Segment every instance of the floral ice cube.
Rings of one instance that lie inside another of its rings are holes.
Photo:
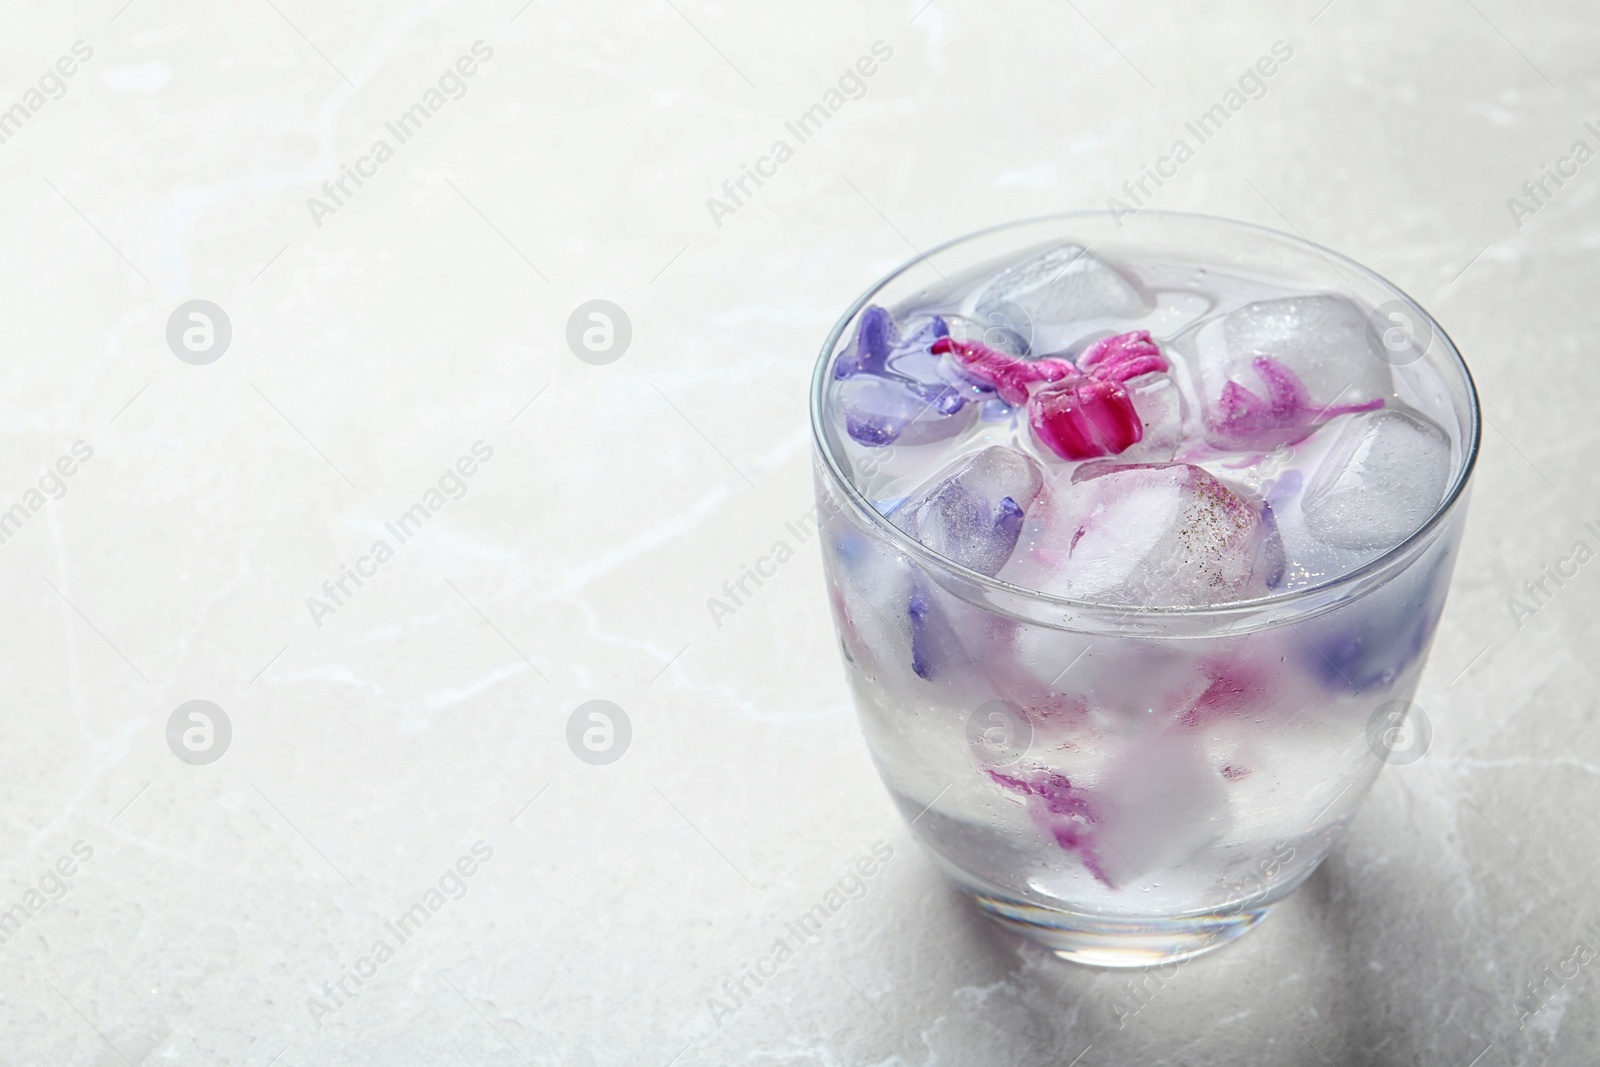
[[[932,345],[949,332],[941,317],[933,316],[903,339],[888,310],[873,305],[862,312],[853,347],[834,362],[835,400],[850,438],[864,445],[883,446],[897,442],[913,446],[946,439],[964,431],[975,418],[978,391],[966,386],[953,369],[941,369],[943,357],[931,352]]]
[[[1087,377],[1076,377],[1035,393],[1029,404],[1030,425],[1037,440],[1057,455],[1070,460],[1082,460],[1121,453],[1142,438],[1143,426],[1126,387],[1120,382]]]
[[[1066,597],[1147,606],[1204,606],[1244,598],[1262,582],[1256,573],[1268,566],[1261,518],[1254,507],[1205,470],[1184,463],[1119,465],[1106,461],[1077,467],[1069,486],[1056,486],[1047,503],[1029,515],[1016,557],[999,577],[1015,584]]]
[[[908,445],[918,445],[947,439],[964,431],[971,423],[978,410],[950,386],[928,386],[864,373],[835,385],[835,398],[850,437],[863,445],[882,446],[897,442]]]
[[[1209,764],[1204,748],[1185,735],[1144,733],[1131,739],[1102,767],[1092,786],[1050,770],[1010,769],[985,771],[1000,788],[1022,797],[1034,824],[1064,850],[1078,853],[1089,873],[1110,888],[1158,884],[1162,872],[1181,863],[1227,830],[1231,822],[1224,780]]]
[[[1328,612],[1297,627],[1303,646],[1298,652],[1303,663],[1329,690],[1340,693],[1361,693],[1377,688],[1394,686],[1408,672],[1418,671],[1444,605],[1454,545],[1433,548],[1431,562],[1416,564],[1351,607]]]
[[[1393,390],[1390,366],[1375,354],[1373,335],[1363,314],[1347,299],[1329,295],[1307,295],[1253,302],[1205,325],[1195,335],[1200,388],[1208,439],[1217,447],[1266,451],[1305,438],[1315,427],[1341,414],[1381,408]]]
[[[1039,494],[1044,479],[1038,464],[1029,457],[1005,446],[992,446],[950,464],[908,497],[888,515],[894,524],[929,549],[969,569],[993,577],[1010,557],[1020,535],[1026,511]]]
[[[1078,369],[1068,360],[1053,358],[1026,360],[992,348],[980,342],[944,337],[935,341],[930,348],[930,352],[949,355],[965,378],[983,388],[995,391],[1002,400],[1014,405],[1026,403],[1032,386],[1079,377]]]
[[[1036,440],[1064,459],[1080,460],[1124,453],[1145,438],[1147,413],[1156,420],[1171,416],[1168,407],[1175,403],[1181,424],[1181,402],[1172,389],[1163,398],[1160,384],[1172,385],[1167,361],[1148,332],[1142,330],[1102,338],[1088,347],[1075,364],[1076,373],[1050,385],[1033,389],[1029,398],[1030,423]],[[1176,441],[1162,456],[1163,443],[1154,443],[1140,458],[1171,459]],[[1142,394],[1146,410],[1141,411],[1135,397]],[[1162,426],[1164,436],[1170,436],[1170,427]]]

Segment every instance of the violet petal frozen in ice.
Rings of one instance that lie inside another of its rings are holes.
[[[1029,456],[998,444],[961,458],[937,473],[889,513],[890,521],[925,547],[967,568],[992,577],[1008,561],[1022,528],[1025,511],[1042,490],[1043,472]]]
[[[1264,501],[1260,509],[1262,537],[1256,570],[1268,590],[1276,590],[1283,580],[1287,566],[1285,549],[1271,501]]]
[[[1370,594],[1361,611],[1335,610],[1297,626],[1305,646],[1304,664],[1334,693],[1359,693],[1394,685],[1396,680],[1421,662],[1444,606],[1450,572],[1450,557],[1456,549],[1452,545],[1426,566],[1419,564]]]
[[[926,593],[919,588],[911,596],[908,603],[908,616],[910,621],[912,668],[915,674],[926,680],[932,680],[934,673],[934,669],[928,646],[928,620],[929,606]]]
[[[851,437],[862,444],[880,446],[899,441],[909,445],[922,444],[947,438],[959,433],[970,423],[972,412],[957,418],[966,406],[965,400],[950,387],[924,386],[863,373],[835,385],[835,398]]]
[[[941,338],[949,336],[949,329],[943,317],[934,316],[921,324],[891,349],[887,361],[887,373],[928,385],[941,384],[953,384],[956,378],[942,354],[932,352],[931,347]]]
[[[863,373],[884,375],[889,354],[901,343],[899,333],[891,315],[884,307],[873,305],[865,309],[858,324],[853,351],[841,356],[835,366],[835,377],[840,379]]]
[[[928,350],[940,338],[949,336],[948,326],[942,317],[933,315],[903,338],[889,311],[881,306],[871,305],[864,310],[858,326],[854,346],[835,361],[834,378],[840,380],[865,374],[930,386],[949,384],[948,376],[939,374],[939,366],[944,360]]]
[[[955,600],[948,595],[919,568],[912,567],[914,575],[904,609],[909,631],[912,673],[927,681],[948,684],[960,679],[973,669],[973,659],[952,616],[959,609]]]
[[[1363,311],[1349,299],[1331,294],[1309,294],[1250,302],[1199,328],[1193,336],[1199,390],[1210,444],[1220,448],[1265,451],[1303,439],[1319,424],[1342,413],[1371,410],[1393,395],[1393,378]]]
[[[937,340],[949,334],[944,321],[935,315],[903,339],[887,309],[871,305],[862,314],[853,351],[841,355],[834,365],[835,398],[850,436],[860,443],[876,447],[893,443],[918,444],[945,439],[962,431],[970,423],[973,412],[956,419],[973,397],[964,395],[959,386],[947,380],[953,373],[940,374],[941,356],[928,351]]]

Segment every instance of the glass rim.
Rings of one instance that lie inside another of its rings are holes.
[[[1395,295],[1417,310],[1443,344],[1463,383],[1470,421],[1458,472],[1432,515],[1398,543],[1360,567],[1322,582],[1261,597],[1206,606],[1136,606],[1074,599],[1019,586],[975,571],[927,548],[894,525],[857,489],[828,442],[823,413],[830,363],[842,335],[863,308],[886,287],[941,251],[1000,232],[1035,225],[1108,217],[1108,211],[1084,210],[1049,214],[1008,221],[955,237],[916,255],[877,280],[854,301],[827,334],[813,373],[810,400],[810,420],[814,447],[835,489],[862,518],[899,550],[937,572],[943,572],[986,591],[1075,615],[1097,617],[1191,619],[1225,617],[1308,604],[1319,609],[1333,592],[1362,584],[1397,565],[1433,536],[1463,498],[1478,457],[1481,437],[1481,416],[1478,394],[1472,374],[1454,341],[1424,306],[1387,278],[1343,254],[1295,234],[1254,223],[1203,213],[1141,209],[1141,217],[1187,221],[1253,232],[1317,253],[1331,264],[1346,267]]]

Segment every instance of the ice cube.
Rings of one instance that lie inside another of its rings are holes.
[[[1390,394],[1392,384],[1388,365],[1375,356],[1366,316],[1351,301],[1337,296],[1322,294],[1258,301],[1233,311],[1223,319],[1226,344],[1236,361],[1267,355],[1293,369],[1318,403],[1361,402]]]
[[[933,315],[903,339],[891,315],[883,307],[869,306],[861,315],[853,346],[834,363],[834,401],[850,437],[861,444],[878,447],[894,443],[916,445],[947,439],[964,431],[975,418],[979,391],[968,386],[940,355],[930,352],[933,342],[949,334],[943,319]]]
[[[846,431],[852,439],[864,445],[881,446],[896,443],[918,445],[947,439],[965,431],[976,415],[978,407],[968,403],[958,390],[949,386],[929,386],[863,373],[834,385],[837,409],[843,415]]]
[[[1039,494],[1044,478],[1036,461],[1008,447],[996,445],[960,459],[943,469],[891,512],[888,517],[899,528],[931,550],[967,568],[989,576],[995,575],[1013,552],[1024,521],[1024,514]]]
[[[959,602],[918,569],[905,609],[910,641],[910,663],[913,673],[926,680],[948,685],[964,686],[972,683],[972,661],[956,621],[962,615]]]
[[[870,537],[847,520],[842,511],[827,523],[824,557],[830,592],[839,625],[841,644],[848,661],[857,664],[873,678],[893,675],[892,664],[909,654],[909,640],[904,614],[906,601],[911,592],[912,576],[908,561],[881,539]]]
[[[1186,464],[1118,465],[1103,461],[1079,466],[1068,486],[1057,485],[1026,522],[1015,557],[999,576],[1004,580],[1055,595],[1138,606],[1204,606],[1239,599],[1265,583],[1256,573],[1270,568],[1260,517],[1254,507],[1205,470]]]
[[[1301,505],[1309,532],[1328,544],[1348,549],[1384,550],[1399,543],[1432,516],[1442,499],[1450,473],[1451,447],[1444,430],[1423,417],[1395,409],[1349,416],[1307,487]]]
[[[982,324],[1003,321],[1008,328],[1026,335],[1033,324],[1060,324],[1092,319],[1137,317],[1149,310],[1146,298],[1126,277],[1079,245],[1068,243],[1057,246],[1032,259],[1004,270],[984,289],[977,300],[974,316]]]
[[[1104,865],[1107,874],[1119,885],[1137,884],[1146,880],[1159,881],[1162,871],[1177,866],[1227,831],[1231,822],[1225,781],[1210,765],[1205,748],[1191,736],[1179,733],[1131,738],[1121,758],[1112,765],[1094,797],[1105,821],[1100,829],[1111,849]]]
[[[1324,294],[1271,299],[1248,304],[1202,326],[1195,334],[1200,390],[1209,440],[1219,447],[1266,451],[1302,438],[1318,425],[1342,413],[1380,408],[1394,390],[1389,365],[1375,355],[1373,335],[1362,312],[1345,298]]]
[[[986,769],[985,773],[1000,788],[1022,797],[1029,815],[1041,832],[1050,836],[1059,847],[1068,852],[1076,851],[1091,874],[1104,885],[1115,889],[1119,884],[1106,869],[1107,849],[1096,825],[1100,820],[1087,792],[1066,776],[1051,770],[1027,770],[1016,772]]]
[[[908,700],[924,698],[905,688],[907,665],[916,676],[944,687],[953,701],[968,704],[985,699],[982,681],[963,633],[981,642],[981,625],[967,616],[973,610],[945,591],[919,566],[887,542],[867,535],[842,519],[828,527],[826,570],[845,657],[881,685],[895,687]]]
[[[1102,767],[1093,785],[1050,769],[1023,768],[985,771],[994,784],[1023,798],[1034,824],[1064,850],[1078,853],[1090,873],[1105,886],[1117,888],[1138,884],[1153,888],[1164,871],[1179,864],[1226,832],[1231,821],[1224,780],[1210,767],[1204,747],[1187,736],[1146,731],[1122,740],[1117,753]]]

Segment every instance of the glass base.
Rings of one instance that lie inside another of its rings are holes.
[[[972,891],[971,896],[983,912],[1004,927],[1048,949],[1060,958],[1086,965],[1113,968],[1144,968],[1183,961],[1219,948],[1247,932],[1268,913],[1268,906],[1170,918],[1116,919],[1044,907]]]

